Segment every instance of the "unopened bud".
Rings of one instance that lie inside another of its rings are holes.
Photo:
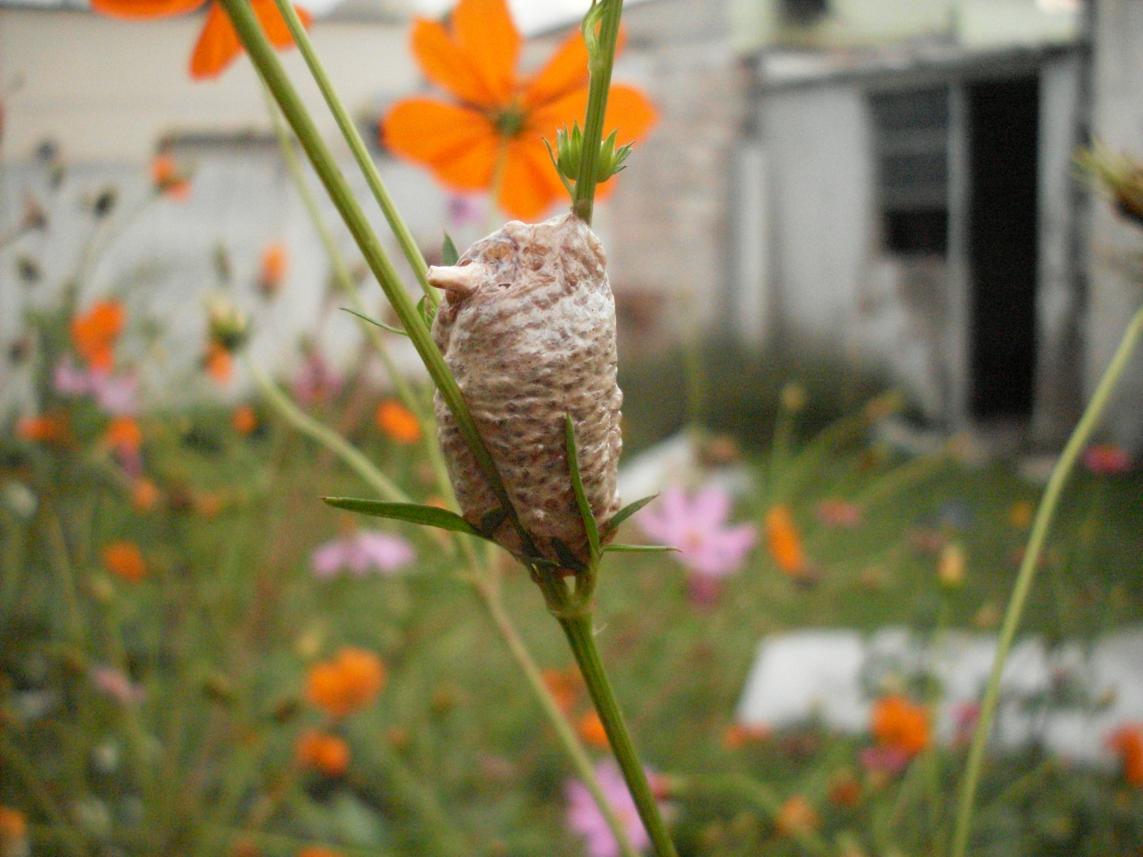
[[[249,321],[245,313],[243,312],[225,296],[217,294],[210,297],[207,302],[209,336],[212,341],[217,343],[230,352],[236,351],[244,344],[249,334]]]

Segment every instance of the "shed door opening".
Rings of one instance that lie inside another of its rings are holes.
[[[968,89],[971,168],[971,202],[969,245],[972,292],[971,369],[971,411],[977,419],[1028,418],[1032,411],[1035,356],[1035,300],[1037,281],[1037,193],[1039,84],[1036,76],[969,85]]]

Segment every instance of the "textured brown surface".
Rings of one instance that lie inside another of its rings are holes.
[[[614,300],[606,275],[604,251],[598,239],[583,222],[569,214],[534,225],[513,221],[468,248],[455,268],[432,268],[429,281],[449,289],[433,325],[432,333],[456,379],[499,469],[514,507],[545,558],[558,559],[552,540],[559,539],[581,560],[587,557],[586,538],[571,486],[565,447],[565,413],[573,416],[585,493],[601,526],[618,510],[616,483],[621,444],[620,424],[622,396],[616,382],[617,363]],[[436,402],[440,439],[463,514],[476,527],[499,505],[466,445],[452,415],[438,394]],[[507,521],[496,530],[495,540],[516,553],[522,543]]]

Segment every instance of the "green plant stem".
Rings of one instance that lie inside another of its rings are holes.
[[[310,160],[318,176],[358,246],[367,264],[393,307],[433,381],[456,420],[458,428],[494,493],[530,554],[536,553],[531,537],[522,526],[495,463],[455,380],[430,334],[427,326],[405,289],[385,251],[298,94],[290,82],[250,6],[245,0],[218,0],[234,26],[238,36],[263,80],[271,92]]]
[[[277,386],[265,372],[251,361],[247,361],[250,373],[268,403],[290,424],[338,456],[383,498],[396,502],[411,502],[411,498],[371,463],[368,458],[334,431],[301,411]]]
[[[427,274],[428,267],[424,257],[388,192],[357,128],[333,86],[314,49],[308,34],[290,0],[275,0],[278,7],[307,65],[360,169],[373,195],[384,215],[427,299],[434,304],[439,301],[439,293],[428,285]]]
[[[558,618],[577,662],[644,826],[659,857],[677,857],[677,853],[669,836],[643,767],[639,759],[622,713],[602,663],[594,639],[591,614]]]
[[[769,786],[740,773],[723,775],[673,775],[669,777],[669,790],[672,795],[678,795],[684,798],[696,794],[724,795],[728,797],[744,800],[759,809],[769,820],[774,821],[781,813],[782,801]],[[814,831],[791,831],[790,834],[806,852],[824,857],[832,853],[828,843]]]
[[[965,857],[972,823],[975,796],[979,781],[987,742],[998,703],[1003,668],[1021,619],[1026,601],[1035,577],[1041,553],[1064,487],[1081,453],[1101,419],[1113,392],[1143,333],[1143,309],[1139,309],[1132,317],[1119,345],[1052,472],[1036,515],[1005,615],[991,671],[969,753],[959,801],[951,853],[952,857]]]
[[[589,52],[590,81],[579,173],[576,180],[572,209],[574,214],[587,224],[591,224],[593,213],[598,157],[603,137],[604,121],[622,12],[622,0],[597,0],[605,5],[600,16],[600,28],[596,49]]]
[[[357,312],[365,315],[365,308],[343,256],[308,184],[299,158],[270,93],[264,86],[269,111],[282,155],[297,191],[333,268],[335,281]],[[414,414],[422,429],[422,444],[447,500],[453,502],[455,498],[441,450],[435,439],[435,421],[429,407],[425,407],[396,365],[378,328],[361,319],[361,324],[382,361],[399,399]]]
[[[5,768],[16,774],[23,782],[29,793],[40,805],[45,814],[51,819],[54,828],[58,831],[60,840],[65,843],[68,851],[73,854],[85,857],[90,853],[82,835],[72,824],[63,808],[59,805],[51,791],[40,779],[33,764],[15,745],[4,738],[0,738],[0,757],[4,762]]]
[[[590,793],[614,836],[624,857],[638,857],[638,853],[634,848],[613,807],[604,794],[585,750],[545,685],[539,669],[503,606],[498,594],[487,581],[480,580],[474,586],[497,630],[512,655],[553,728],[583,783]]]
[[[463,576],[473,588],[552,726],[560,743],[576,771],[593,797],[626,857],[634,857],[638,854],[604,794],[585,750],[544,684],[539,668],[510,617],[503,608],[498,589],[488,575],[480,572],[478,559],[468,539],[457,539],[470,567],[470,574]],[[372,462],[334,431],[301,411],[260,368],[249,363],[251,375],[268,402],[289,424],[335,454],[377,492],[381,498],[394,502],[410,502],[411,498],[385,476]]]

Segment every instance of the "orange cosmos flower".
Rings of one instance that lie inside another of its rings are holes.
[[[11,846],[13,854],[24,853],[18,849],[24,845],[27,834],[27,822],[25,814],[17,809],[4,806],[0,806],[0,846]],[[3,848],[0,848],[0,853],[10,853]]]
[[[577,731],[584,742],[592,746],[606,749],[610,746],[608,738],[600,717],[593,709],[586,714],[577,722]]]
[[[1120,757],[1124,779],[1131,785],[1143,787],[1143,725],[1123,725],[1113,733],[1108,740],[1108,746]]]
[[[335,717],[343,717],[367,705],[384,686],[387,680],[387,673],[383,663],[374,653],[356,648],[347,647],[341,649],[332,659],[315,664],[309,671],[305,694],[308,701]]]
[[[280,289],[288,268],[288,255],[285,246],[277,241],[266,246],[263,250],[261,258],[257,284],[260,292],[267,297],[273,297]]]
[[[168,154],[162,153],[155,156],[151,165],[151,174],[153,186],[157,192],[176,200],[185,200],[190,194],[190,183],[185,172],[180,169],[173,157]]]
[[[878,700],[873,706],[871,731],[881,746],[893,748],[902,751],[911,758],[928,746],[931,740],[929,714],[925,707],[913,703],[901,695],[889,695]]]
[[[811,833],[820,826],[821,820],[818,814],[804,797],[800,795],[795,795],[786,800],[781,806],[775,818],[775,824],[778,834],[782,836],[797,836]]]
[[[773,560],[781,571],[791,576],[798,577],[806,571],[806,559],[800,534],[788,507],[784,505],[778,505],[771,508],[766,514],[765,525],[767,546]]]
[[[216,77],[224,71],[242,51],[241,41],[223,8],[217,2],[210,2],[204,25],[191,56],[189,70],[191,77],[198,80]],[[129,19],[152,19],[170,17],[193,12],[208,4],[208,0],[92,0],[91,4],[94,11],[110,16]],[[290,47],[293,42],[291,35],[273,0],[251,0],[251,6],[269,40],[276,48]],[[308,13],[298,7],[298,13],[304,25],[308,27],[311,19]]]
[[[397,443],[408,444],[416,443],[422,436],[420,424],[415,415],[400,403],[393,400],[387,400],[378,406],[375,416],[376,422],[381,431]]]
[[[232,415],[232,424],[236,432],[244,436],[252,434],[258,428],[258,420],[255,410],[249,405],[241,405],[235,409]]]
[[[346,772],[350,758],[349,746],[342,738],[315,730],[310,730],[299,736],[295,750],[299,764],[319,771],[330,777],[340,777]]]
[[[342,853],[337,851],[320,846],[307,846],[298,852],[297,857],[343,857]]]
[[[154,482],[141,476],[133,481],[130,489],[132,506],[136,511],[143,512],[152,510],[158,503],[161,498],[161,492]]]
[[[143,440],[142,432],[137,422],[132,417],[118,417],[111,421],[103,436],[103,443],[108,447],[114,450],[127,453],[137,453],[141,447]]]
[[[582,681],[577,670],[574,666],[564,670],[559,670],[550,668],[543,670],[541,675],[543,683],[556,705],[565,715],[569,714],[579,696],[582,689]]]
[[[533,220],[566,194],[543,140],[554,142],[557,130],[583,118],[588,98],[587,48],[579,30],[568,38],[538,73],[519,78],[516,69],[522,42],[503,0],[460,0],[451,15],[450,26],[418,18],[412,32],[412,50],[425,76],[455,98],[453,104],[430,98],[410,98],[397,103],[381,122],[383,144],[398,155],[428,167],[439,182],[456,191],[487,190],[496,182],[497,204],[510,215]],[[617,84],[609,92],[604,131],[617,130],[620,144],[643,137],[657,117],[654,108],[640,90]],[[600,185],[596,196],[603,197],[614,183],[612,179]]]
[[[216,383],[223,385],[229,382],[233,373],[233,357],[229,350],[220,342],[212,340],[208,343],[206,353],[203,358],[203,367],[206,372]]]
[[[110,370],[114,362],[114,347],[122,331],[125,321],[125,311],[118,301],[97,301],[85,314],[76,316],[71,323],[71,336],[75,349],[90,365],[94,370]]]
[[[23,418],[18,421],[16,427],[16,433],[21,439],[45,443],[63,445],[69,440],[70,428],[67,413],[60,411],[54,411],[43,415]]]
[[[138,583],[146,577],[147,573],[146,563],[139,548],[135,543],[127,541],[115,541],[104,546],[101,553],[104,566],[111,573],[131,583]]]

